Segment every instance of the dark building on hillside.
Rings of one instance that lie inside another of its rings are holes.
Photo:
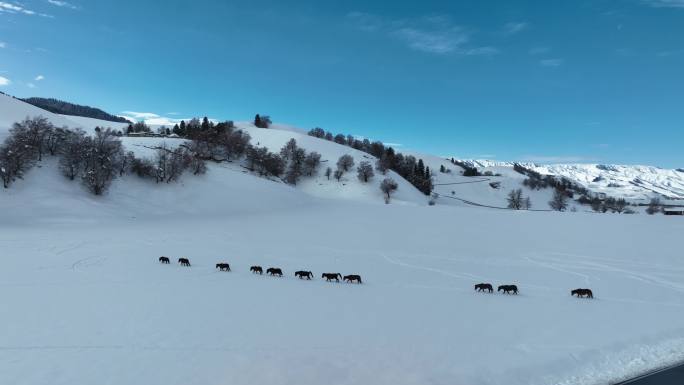
[[[665,208],[663,211],[664,215],[673,215],[684,216],[684,208]]]

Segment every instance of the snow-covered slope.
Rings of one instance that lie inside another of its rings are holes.
[[[336,162],[340,156],[347,154],[353,156],[356,166],[365,159],[375,165],[375,158],[363,152],[332,142],[308,136],[304,130],[285,125],[274,124],[271,129],[261,129],[248,122],[238,122],[237,127],[249,133],[252,138],[252,144],[267,147],[276,154],[290,139],[294,138],[300,147],[309,152],[316,151],[322,155],[320,168],[317,175],[303,178],[294,189],[318,198],[352,200],[366,202],[383,203],[383,193],[378,188],[384,176],[378,175],[367,183],[362,183],[356,176],[355,169],[345,174],[339,182],[333,178],[328,179],[324,174],[326,167],[336,168]],[[40,115],[45,117],[55,125],[81,128],[90,133],[97,127],[120,129],[125,128],[126,124],[99,120],[90,118],[58,115],[37,108],[24,102],[5,95],[0,95],[0,139],[5,136],[12,124],[25,118]],[[167,138],[122,137],[122,141],[127,150],[133,151],[139,156],[152,156],[154,152],[153,148],[159,146],[162,142],[172,147],[180,144],[184,140]],[[427,198],[405,180],[395,173],[390,171],[387,176],[396,180],[399,186],[392,199],[395,204],[427,204]],[[246,172],[239,162],[210,166],[210,173],[218,173],[211,176],[211,183],[221,182],[227,185],[235,184],[234,175]],[[113,194],[104,199],[115,206],[120,203],[118,195]],[[192,193],[175,186],[168,189],[179,195]],[[130,183],[131,178],[124,178],[113,183]],[[127,191],[128,186],[116,186],[121,191]],[[147,195],[141,194],[137,199],[145,201]],[[188,178],[183,183],[196,183]],[[283,184],[279,180],[267,183]],[[55,168],[47,162],[44,167]],[[289,186],[280,186],[286,189],[293,189]],[[30,172],[27,178],[33,178]],[[247,175],[252,178],[259,177]]]
[[[23,120],[28,117],[41,116],[45,117],[58,127],[67,126],[71,127],[75,125],[75,122],[62,115],[54,114],[48,111],[39,108],[4,94],[0,94],[0,141],[4,138],[7,133],[7,129],[11,127],[16,122]]]

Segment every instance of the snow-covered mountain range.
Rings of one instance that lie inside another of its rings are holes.
[[[630,201],[640,202],[648,200],[654,197],[660,197],[675,200],[684,199],[684,169],[666,169],[654,166],[634,165],[599,164],[540,164],[525,162],[519,162],[520,165],[544,175],[552,175],[562,177],[574,182],[596,193],[601,193],[618,198],[624,198]],[[513,168],[515,162],[511,162],[487,160],[470,160],[466,159],[460,161],[470,166],[484,170],[495,168]]]

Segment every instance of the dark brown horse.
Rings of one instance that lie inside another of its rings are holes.
[[[170,259],[167,257],[162,256],[160,257],[159,258],[159,262],[163,264],[168,264],[170,263]]]
[[[178,261],[181,265],[182,266],[191,266],[189,259],[185,258],[179,258]]]
[[[283,274],[281,269],[279,268],[268,268],[266,272],[272,276],[278,275],[278,276],[282,277]]]
[[[338,273],[323,273],[321,277],[321,278],[325,278],[328,281],[334,280],[338,282],[339,282],[339,279],[342,279],[342,275]]]
[[[491,284],[487,283],[479,283],[481,284],[476,284],[473,288],[479,292],[489,291],[487,292],[491,293],[493,292],[493,287]]]
[[[579,288],[571,291],[571,296],[577,295],[578,298],[582,297],[593,298],[593,294],[591,290],[589,289],[585,289]]]
[[[215,267],[221,271],[231,271],[230,266],[228,263],[217,263]]]
[[[512,293],[514,294],[518,294],[518,289],[516,285],[500,285],[502,286],[498,286],[498,290],[496,291],[500,292],[502,291],[505,293],[503,294],[508,294]]]
[[[296,271],[295,274],[295,276],[301,279],[307,278],[305,279],[311,280],[313,277],[313,275],[311,271]]]
[[[362,283],[362,281],[360,275],[347,275],[345,276],[344,277],[344,281],[351,282],[349,283],[356,282],[360,284]]]
[[[261,275],[262,273],[263,275],[263,270],[261,266],[251,266],[250,269],[251,272],[256,274],[257,273]]]

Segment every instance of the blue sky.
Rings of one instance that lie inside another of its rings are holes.
[[[597,162],[653,164],[664,167],[684,167],[684,0],[462,1],[325,1],[321,0],[173,1],[0,0],[0,90],[18,96],[47,96],[95,106],[117,114],[128,110],[173,119],[198,115],[220,119],[247,120],[258,112],[271,115],[275,121],[368,137],[439,155],[545,162]]]

